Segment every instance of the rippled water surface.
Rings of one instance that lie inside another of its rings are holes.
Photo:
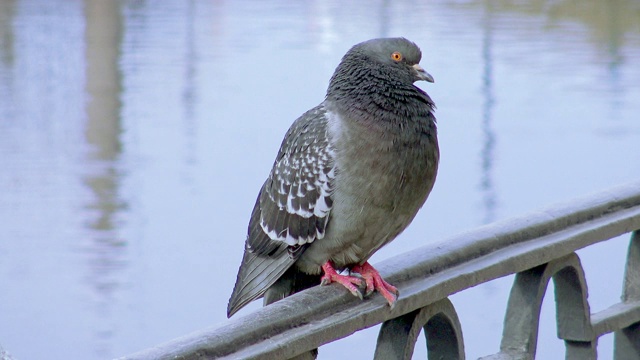
[[[360,5],[335,1],[284,2],[214,1],[66,1],[0,0],[0,344],[18,359],[105,359],[123,355],[226,320],[225,311],[242,253],[247,223],[258,190],[266,176],[285,132],[295,118],[321,101],[333,70],[350,45],[374,37],[405,36],[423,47],[422,65],[436,78],[435,84],[419,83],[436,101],[442,157],[438,180],[429,200],[410,227],[392,244],[376,253],[373,263],[474,227],[640,177],[640,5],[635,1],[433,1],[416,4],[410,1],[376,1]],[[469,359],[498,351],[505,306],[511,282],[510,276],[452,296],[463,326]],[[587,273],[592,310],[600,310],[619,299],[627,237],[580,252]],[[319,349],[321,359],[340,359],[349,354],[372,358],[377,332],[375,327]],[[552,292],[545,300],[539,354],[544,359],[563,358],[564,344],[555,338]],[[600,358],[611,358],[611,337],[600,341]],[[240,313],[247,314],[260,306],[256,302]]]

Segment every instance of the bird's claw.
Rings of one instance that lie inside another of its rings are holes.
[[[363,296],[357,287],[363,286],[364,284],[363,280],[357,277],[338,274],[333,267],[330,262],[326,262],[322,267],[324,274],[321,278],[321,285],[327,285],[333,282],[338,283],[342,285],[354,295],[362,300]]]
[[[399,290],[394,286],[385,281],[376,269],[367,262],[361,265],[352,266],[351,271],[360,274],[361,277],[342,275],[338,274],[331,263],[327,262],[322,267],[324,274],[321,278],[321,285],[327,285],[333,282],[340,283],[355,296],[362,300],[363,296],[358,287],[365,286],[365,296],[371,295],[374,291],[378,291],[387,301],[392,310],[393,309],[399,295]]]
[[[366,285],[365,295],[370,295],[376,289],[387,301],[392,309],[393,309],[399,295],[399,290],[394,286],[385,281],[380,275],[378,271],[367,262],[362,265],[355,265],[351,270],[360,274],[365,281]]]

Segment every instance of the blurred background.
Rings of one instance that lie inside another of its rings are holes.
[[[423,50],[422,66],[436,78],[435,84],[419,83],[436,101],[441,151],[440,174],[429,200],[409,228],[395,242],[376,253],[372,263],[498,219],[502,219],[640,178],[640,2],[632,0],[480,1],[290,1],[0,0],[0,345],[18,359],[106,359],[124,355],[227,320],[224,312],[241,258],[249,214],[287,128],[302,113],[323,100],[328,80],[343,54],[355,43],[375,37],[404,36],[417,43]],[[511,276],[452,296],[463,326],[468,359],[497,352]],[[619,299],[628,235],[579,252],[586,270],[592,312],[603,309]],[[320,348],[320,359],[372,358],[378,329],[374,327]],[[541,359],[564,359],[564,344],[556,338],[552,290],[545,299],[538,352]],[[600,359],[611,359],[612,335],[600,340]],[[257,301],[240,313],[249,314],[262,304]],[[415,358],[426,356],[425,347],[418,345]]]

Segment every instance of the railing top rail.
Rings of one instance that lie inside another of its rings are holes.
[[[220,325],[199,331],[126,357],[132,359],[257,358],[267,356],[271,358],[287,358],[420,308],[467,288],[504,276],[525,270],[571,253],[578,249],[640,228],[640,180],[574,200],[558,204],[528,214],[487,225],[449,238],[442,242],[425,246],[386,260],[376,266],[384,277],[399,288],[401,294],[394,308],[390,309],[382,297],[374,297],[361,301],[337,286],[317,287],[298,293],[243,317],[234,318]]]

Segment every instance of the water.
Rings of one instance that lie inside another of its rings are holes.
[[[429,2],[379,1],[364,5],[327,1],[296,2],[100,1],[71,1],[1,0],[0,5],[0,289],[0,345],[18,359],[104,359],[120,356],[226,320],[225,311],[241,256],[249,213],[287,128],[298,115],[322,101],[328,80],[343,53],[353,44],[373,37],[405,36],[423,47],[422,66],[435,76],[435,84],[418,84],[436,100],[442,159],[438,180],[431,196],[409,229],[372,259],[373,263],[473,227],[639,178],[638,144],[640,140],[640,6],[634,1]],[[452,296],[463,325],[468,358],[497,352],[511,277]],[[592,310],[600,310],[618,300],[627,237],[581,252],[589,284]],[[374,327],[320,349],[322,359],[344,358],[348,354],[372,357],[377,331]],[[545,300],[539,358],[563,358],[564,345],[555,338],[552,295]],[[600,358],[611,358],[611,337],[600,341]],[[240,313],[247,314],[260,306],[257,302]],[[427,352],[418,345],[417,356]]]

